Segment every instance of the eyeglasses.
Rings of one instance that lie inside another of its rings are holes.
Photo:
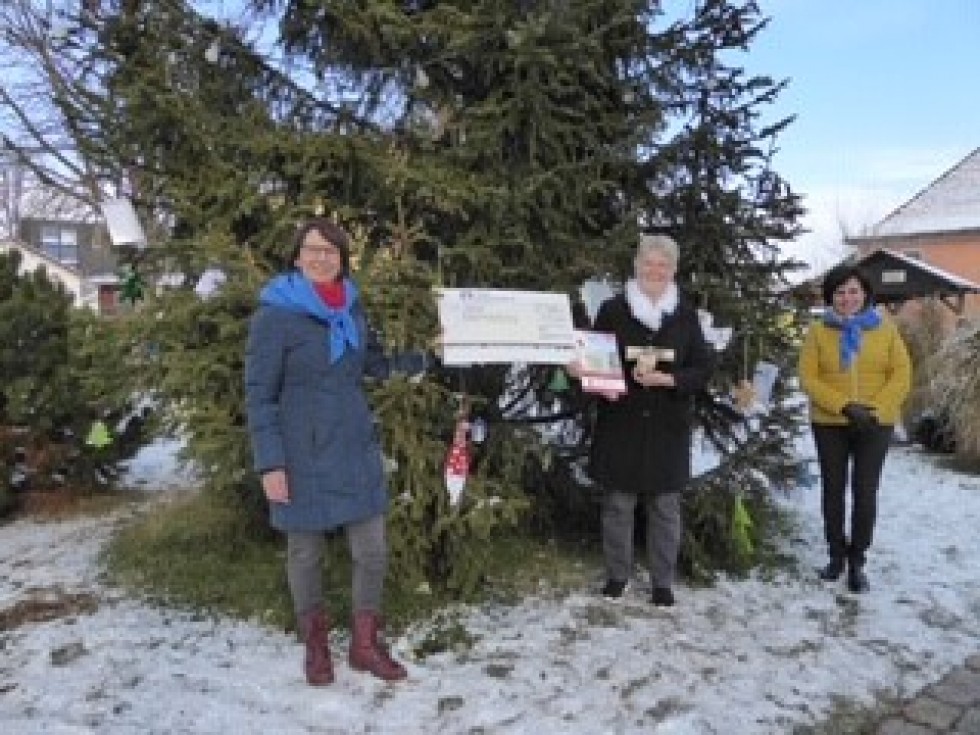
[[[335,256],[340,254],[340,250],[335,247],[327,246],[309,246],[305,245],[300,249],[304,252],[314,256],[323,257]]]

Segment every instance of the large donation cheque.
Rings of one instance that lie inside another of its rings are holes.
[[[437,293],[439,318],[442,330],[443,365],[452,366],[491,363],[524,363],[566,365],[576,358],[576,343],[569,296],[561,293],[469,288],[440,288]]]

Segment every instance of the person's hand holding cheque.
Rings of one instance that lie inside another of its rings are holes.
[[[430,349],[438,361],[442,362],[444,353],[445,335],[444,330],[440,329],[438,333],[432,339],[429,344]]]

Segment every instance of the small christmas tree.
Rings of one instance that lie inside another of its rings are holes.
[[[114,350],[111,342],[103,341],[100,326],[92,316],[72,309],[72,298],[62,287],[49,280],[43,270],[31,274],[17,275],[20,257],[16,251],[0,256],[0,428],[0,458],[6,491],[0,503],[9,509],[17,505],[10,479],[19,491],[77,495],[108,488],[119,471],[119,464],[137,448],[132,444],[122,445],[112,440],[111,430],[132,411],[132,395],[118,390],[117,374],[121,353]]]

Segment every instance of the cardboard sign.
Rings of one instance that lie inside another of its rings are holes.
[[[577,353],[576,359],[581,366],[582,372],[580,378],[582,389],[587,392],[608,392],[625,393],[627,389],[623,368],[621,363],[615,334],[582,330],[575,330]]]

